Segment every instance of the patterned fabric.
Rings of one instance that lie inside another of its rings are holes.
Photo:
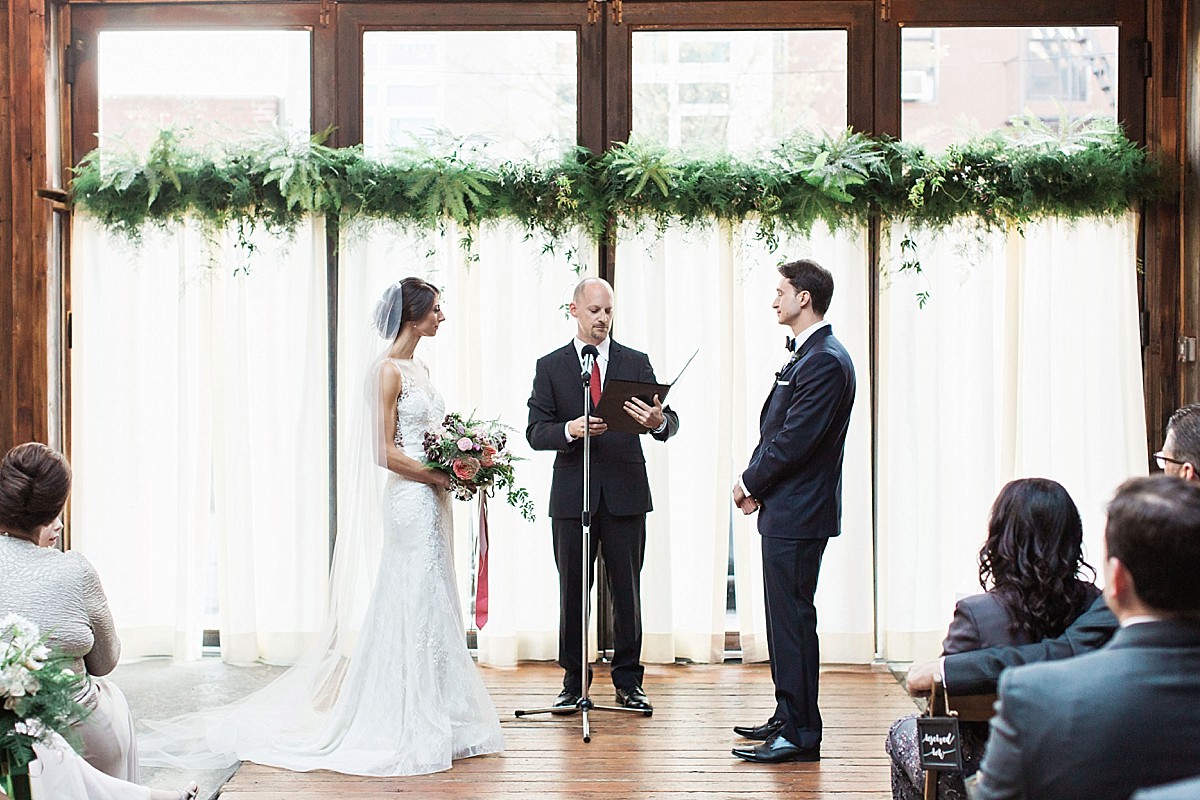
[[[917,739],[916,715],[909,715],[894,722],[886,739],[885,749],[891,757],[891,783],[893,800],[922,800],[926,773],[921,767]],[[964,768],[963,772],[939,772],[938,777],[938,800],[966,800],[965,778],[972,775],[979,769],[988,735],[988,723],[960,723]]]
[[[58,652],[75,660],[71,668],[78,674],[106,675],[114,669],[120,654],[120,644],[103,589],[96,571],[81,554],[42,547],[18,537],[0,536],[0,573],[4,578],[0,585],[0,614],[17,613],[35,623],[49,638],[49,645]]]

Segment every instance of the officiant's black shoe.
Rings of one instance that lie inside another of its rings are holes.
[[[783,721],[771,719],[761,725],[753,727],[743,726],[734,726],[733,731],[738,735],[744,738],[762,741],[766,740],[781,730],[783,726]]]
[[[744,760],[754,763],[813,762],[820,761],[820,749],[819,745],[807,748],[796,745],[783,737],[779,732],[759,745],[747,748],[733,748],[732,754]]]
[[[575,714],[578,710],[578,704],[580,700],[580,695],[568,689],[563,689],[558,696],[552,705],[552,714],[561,715]]]
[[[626,688],[616,687],[615,691],[615,695],[617,703],[625,708],[633,709],[651,713],[653,708],[646,694],[640,685],[634,685]]]

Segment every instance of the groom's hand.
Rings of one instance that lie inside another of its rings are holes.
[[[568,428],[570,435],[575,439],[583,438],[585,433],[585,426],[589,428],[590,436],[598,436],[604,433],[607,429],[607,425],[602,418],[597,417],[581,416],[570,422]]]
[[[657,394],[653,398],[654,404],[650,405],[635,396],[624,403],[625,412],[640,425],[649,430],[654,431],[659,429],[664,423],[663,407]]]
[[[746,515],[753,514],[758,508],[758,502],[747,496],[744,491],[740,481],[733,485],[733,499],[736,506]]]

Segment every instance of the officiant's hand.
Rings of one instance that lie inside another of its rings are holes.
[[[591,436],[598,436],[604,433],[607,429],[607,425],[602,418],[594,417],[580,416],[569,423],[568,428],[570,435],[575,439],[583,438],[585,432],[584,427],[589,425],[589,432]]]
[[[664,423],[663,407],[657,393],[653,398],[654,402],[653,406],[647,404],[639,398],[633,397],[624,403],[624,408],[631,418],[650,431],[658,430]]]

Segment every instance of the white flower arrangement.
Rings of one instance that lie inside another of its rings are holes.
[[[35,624],[21,616],[11,613],[0,619],[0,761],[8,778],[24,774],[34,757],[33,744],[45,741],[54,732],[66,735],[72,722],[81,718],[85,712],[75,700],[79,681],[74,671],[66,667],[67,659],[55,656]]]
[[[22,617],[10,613],[0,620],[0,662],[0,697],[3,701],[3,707],[8,710],[15,709],[20,699],[36,693],[41,686],[37,675],[45,666],[51,654],[50,650],[43,642],[35,625]]]

